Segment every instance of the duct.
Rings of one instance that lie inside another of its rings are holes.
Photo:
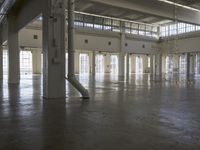
[[[74,45],[74,15],[75,5],[75,1],[73,0],[68,0],[68,81],[81,93],[83,98],[86,99],[90,98],[89,97],[89,93],[81,84],[76,78],[75,76],[74,63],[74,54],[75,50]]]

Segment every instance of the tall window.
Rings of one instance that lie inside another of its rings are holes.
[[[79,67],[80,65],[79,70],[80,68],[80,74],[89,74],[89,55],[87,54],[80,54],[80,62]]]
[[[180,72],[181,74],[185,74],[186,73],[186,69],[187,65],[186,55],[181,55],[180,58]]]
[[[96,73],[104,73],[104,56],[102,55],[96,55]]]
[[[173,58],[168,56],[166,58],[166,73],[173,73]]]
[[[7,50],[3,50],[3,74],[6,74],[4,75],[8,74],[8,51]]]
[[[196,57],[196,61],[195,65],[196,63],[195,68],[196,74],[198,74],[199,76],[200,72],[200,54],[197,54]]]
[[[111,55],[110,60],[111,70],[111,74],[118,74],[118,56],[116,55]]]
[[[68,54],[67,52],[65,57],[66,63],[66,74],[68,74]]]
[[[148,68],[152,67],[151,66],[151,59],[148,55]]]
[[[142,74],[143,72],[143,61],[142,57],[138,56],[136,58],[136,74]]]
[[[32,55],[31,51],[20,51],[20,69],[22,76],[24,73],[24,75],[28,74],[32,74]]]

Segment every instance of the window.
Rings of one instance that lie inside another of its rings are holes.
[[[148,55],[148,68],[152,67],[151,66],[151,59]]]
[[[145,35],[145,25],[139,25],[139,35]]]
[[[104,56],[100,54],[96,55],[96,73],[102,74],[103,72],[104,74]]]
[[[89,55],[87,54],[80,54],[80,63],[79,64],[80,74],[88,74],[89,72]]]
[[[186,69],[187,65],[186,55],[181,55],[180,58],[180,72],[181,74],[185,74],[186,73]]]
[[[167,56],[166,59],[166,73],[173,73],[173,58],[169,56]]]
[[[118,56],[116,55],[111,55],[110,60],[111,70],[111,74],[115,74],[114,75],[118,74]]]
[[[143,59],[139,56],[137,56],[136,59],[136,74],[142,74],[143,72]]]
[[[32,55],[31,51],[20,51],[20,70],[22,75],[32,74]]]
[[[68,54],[67,52],[65,56],[66,64],[66,71],[65,71],[67,75],[68,73]]]
[[[3,50],[3,74],[6,75],[8,74],[8,50]]]

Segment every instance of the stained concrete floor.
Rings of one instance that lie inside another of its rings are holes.
[[[0,82],[0,150],[200,150],[200,78],[198,77],[186,83],[184,77],[166,77],[162,82],[159,80],[150,81],[149,75],[132,75],[126,83],[124,79],[118,79],[118,77],[102,76],[97,75],[96,79],[90,77],[90,79],[86,76],[80,76],[81,81],[89,90],[91,94],[91,99],[83,101],[80,99],[78,93],[69,85],[67,85],[66,99],[42,100],[41,76],[23,76],[19,86],[16,85],[8,86],[6,79]]]

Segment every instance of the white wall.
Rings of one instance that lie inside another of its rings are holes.
[[[176,39],[176,43],[175,40],[163,40],[161,44],[159,44],[164,54],[165,53],[172,53],[176,52],[178,53],[195,52],[200,52],[200,34],[198,35],[193,36],[190,34],[187,36],[186,34],[185,37],[179,37],[177,41]],[[179,48],[176,50],[174,50],[174,46],[175,47]]]
[[[76,47],[74,48],[81,50],[90,50],[109,52],[118,52],[120,49],[120,33],[107,32],[103,31],[91,31],[91,30],[87,32],[83,29],[85,31],[79,30],[76,31],[75,39]],[[124,44],[127,43],[127,45],[124,50],[126,52],[144,54],[150,53],[153,47],[157,46],[156,45],[156,41],[154,40],[146,39],[142,39],[140,40],[134,37],[126,36],[126,39]],[[21,46],[38,48],[42,48],[42,32],[41,30],[33,29],[22,29],[19,34],[20,47]],[[34,39],[33,37],[34,35],[38,35],[38,39]],[[88,43],[85,42],[87,39]],[[110,42],[111,44],[108,43]]]

